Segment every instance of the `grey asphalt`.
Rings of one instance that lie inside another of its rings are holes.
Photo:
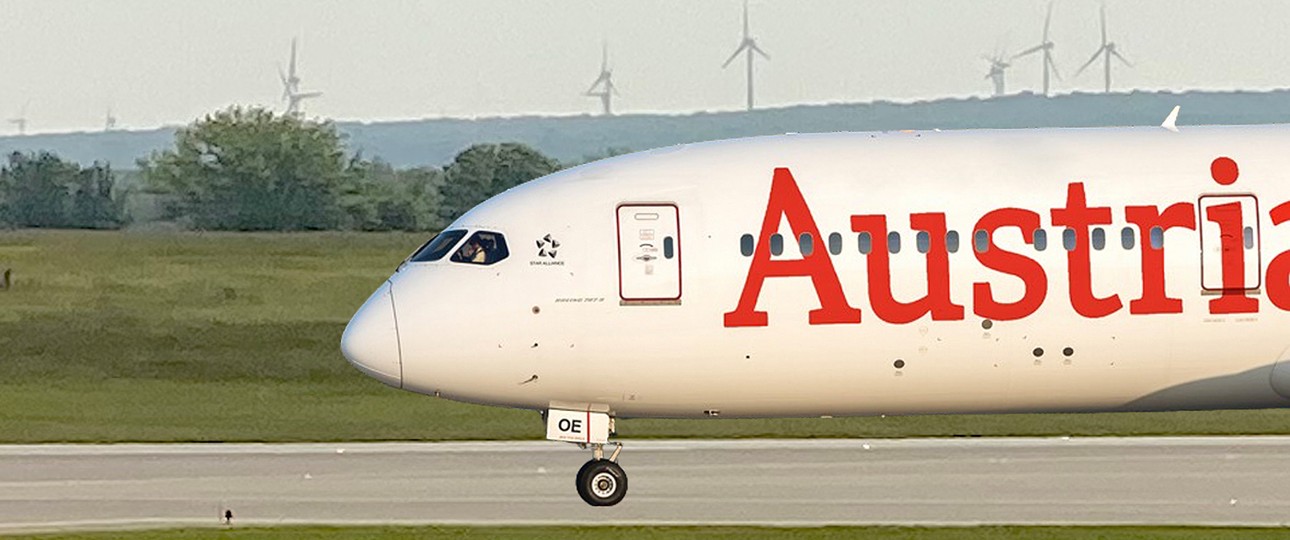
[[[549,442],[317,444],[54,445],[0,446],[0,532],[216,524],[223,508],[233,509],[236,524],[324,523],[329,524],[750,524],[773,525],[866,524],[1183,524],[1280,526],[1290,522],[1290,437],[1221,437],[1213,438],[1086,438],[1016,439],[629,441],[620,459],[630,478],[626,501],[613,508],[586,507],[574,492],[574,472],[590,455],[569,444]]]

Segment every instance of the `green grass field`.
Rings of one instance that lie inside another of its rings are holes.
[[[190,529],[93,533],[58,535],[40,535],[28,537],[43,540],[82,539],[89,540],[134,539],[147,540],[160,538],[190,540],[223,539],[234,540],[285,539],[362,539],[373,538],[396,539],[451,538],[594,540],[623,538],[662,539],[747,540],[774,539],[807,540],[846,538],[863,538],[884,540],[1017,539],[1059,540],[1095,538],[1109,540],[1152,539],[1179,540],[1223,540],[1243,538],[1290,538],[1290,531],[1282,529],[1184,527],[1001,527],[997,526],[929,528],[909,527],[828,527],[810,528],[712,527],[605,527],[298,527],[234,529]]]
[[[283,234],[0,231],[0,269],[13,268],[14,287],[0,294],[0,442],[440,440],[540,438],[544,432],[536,413],[466,405],[394,390],[364,376],[346,363],[338,351],[339,337],[349,316],[407,253],[425,240],[424,235],[335,233]],[[1131,414],[954,416],[767,420],[624,420],[618,426],[623,437],[846,437],[1290,433],[1290,410]]]

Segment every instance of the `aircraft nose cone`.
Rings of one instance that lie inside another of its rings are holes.
[[[363,304],[348,324],[341,339],[341,351],[348,361],[362,372],[390,386],[401,387],[402,379],[401,353],[391,284],[387,281]]]

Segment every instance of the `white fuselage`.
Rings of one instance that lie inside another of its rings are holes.
[[[1290,225],[1274,225],[1274,209],[1290,200],[1290,128],[1271,127],[1027,130],[778,136],[673,147],[595,162],[524,184],[480,204],[446,229],[503,234],[510,256],[487,265],[440,260],[405,264],[350,323],[342,348],[353,363],[395,387],[464,401],[536,409],[592,409],[626,417],[735,417],[1240,408],[1290,406],[1290,372],[1278,365],[1290,342],[1290,284],[1276,257],[1290,250]],[[1160,228],[1158,250],[1141,216],[1173,207],[1167,217],[1182,225]],[[936,232],[921,243],[911,215],[925,228],[940,221],[959,237],[956,251]],[[881,217],[900,238],[900,250],[880,264],[889,241],[874,228]],[[1042,251],[1022,236],[1032,218],[1047,237]],[[1226,175],[1228,159],[1240,166],[1235,183]],[[782,253],[772,255],[772,234],[782,235]],[[797,238],[810,235],[811,254],[804,256]],[[861,253],[861,231],[869,233],[869,253]],[[1147,269],[1146,259],[1158,256],[1163,267]],[[1225,204],[1226,214],[1205,211]],[[1127,226],[1133,243],[1121,243]]]

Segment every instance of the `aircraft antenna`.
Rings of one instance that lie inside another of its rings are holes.
[[[1180,106],[1175,106],[1160,126],[1172,132],[1179,132],[1176,123],[1180,110]]]

